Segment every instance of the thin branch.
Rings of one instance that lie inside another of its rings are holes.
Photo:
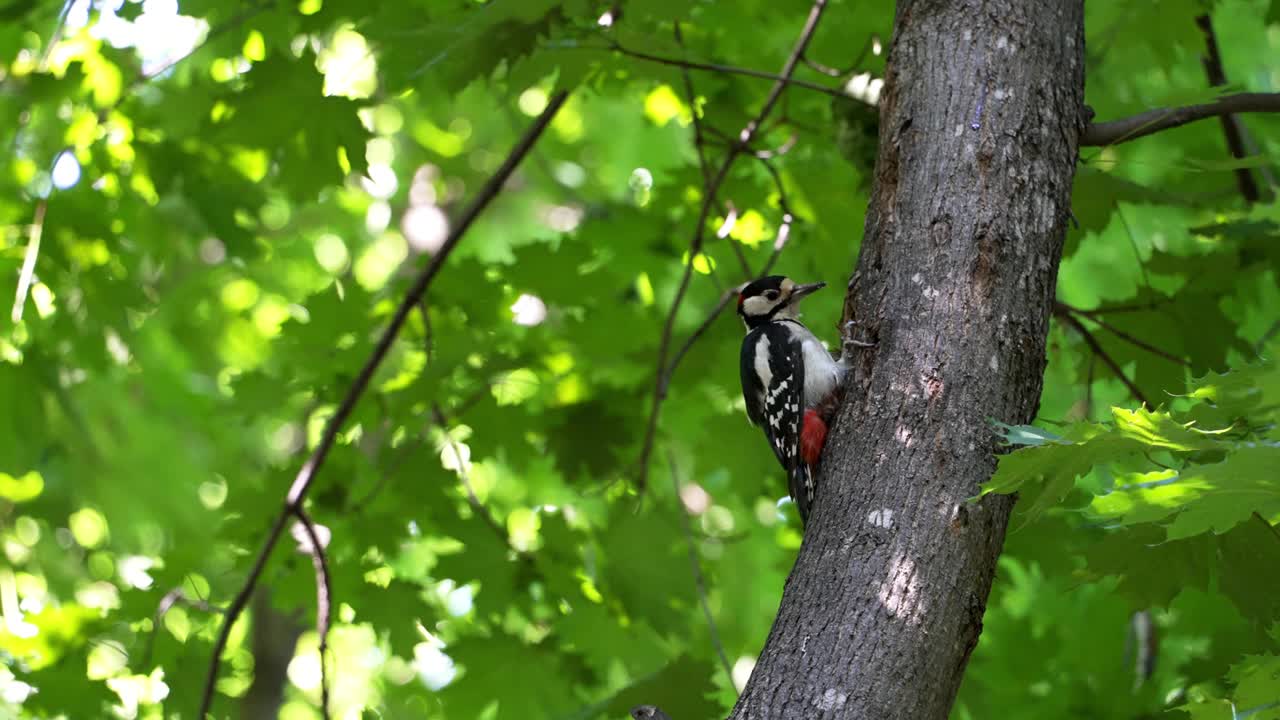
[[[666,370],[666,382],[669,383],[671,377],[682,360],[692,347],[710,327],[716,319],[729,303],[742,289],[741,284],[723,292],[716,304],[703,321],[686,340],[684,344],[677,350]]]
[[[830,77],[837,78],[841,77],[846,74],[847,70],[842,70],[827,66],[812,60],[805,56],[802,61],[805,65],[819,73]]]
[[[1276,537],[1277,541],[1280,541],[1280,529],[1268,522],[1259,512],[1255,511],[1251,514],[1251,516],[1264,524],[1267,529]]]
[[[728,215],[723,227],[717,233],[717,237],[724,240],[729,246],[735,256],[744,275],[749,277],[753,275],[748,261],[739,243],[730,237],[733,227],[736,223],[737,217],[737,212],[735,207],[730,203],[726,203],[730,212],[734,219],[732,225]]]
[[[589,46],[571,46],[572,48],[587,49],[605,49],[614,51],[628,57],[669,66],[763,79],[810,90],[835,97],[848,98],[847,94],[840,88],[833,88],[802,80],[792,79],[784,73],[779,75],[753,69],[720,64],[685,60],[660,56],[623,46],[611,38],[607,38],[608,46],[604,48],[593,48]]]
[[[1169,108],[1153,109],[1127,118],[1090,124],[1081,136],[1080,146],[1106,146],[1119,144],[1211,117],[1247,112],[1260,112],[1273,113],[1280,112],[1280,93],[1238,93],[1219,97],[1213,102]]]
[[[470,476],[459,447],[448,432],[448,420],[444,415],[438,404],[433,403],[431,407],[433,420],[440,429],[444,435],[445,441],[457,464],[457,473],[466,495],[468,503],[477,516],[492,530],[505,545],[510,545],[510,538],[507,532],[483,503],[479,499],[470,480]]]
[[[1133,381],[1129,379],[1113,358],[1106,353],[1092,333],[1082,324],[1078,318],[1063,308],[1056,308],[1055,314],[1079,333],[1096,357],[1100,358],[1121,381],[1136,400],[1145,405],[1150,406],[1151,404]]]
[[[703,121],[698,116],[698,92],[694,91],[694,80],[690,77],[689,68],[680,68],[680,75],[685,87],[685,99],[689,107],[689,113],[694,131],[694,148],[698,153],[698,168],[703,176],[703,188],[712,182],[712,169],[707,159],[707,141],[703,135]],[[733,206],[732,202],[728,202],[728,208],[724,217],[724,222],[715,235],[723,241],[732,230],[737,218],[737,211]],[[751,274],[751,267],[738,244],[730,239],[728,243],[744,273]],[[680,23],[676,22],[673,28],[676,38],[676,45],[680,46],[681,53],[685,52],[685,36],[680,30]]]
[[[685,536],[688,555],[695,587],[708,628],[711,641],[721,662],[727,678],[732,679],[732,667],[720,637],[717,624],[709,604],[706,583],[702,572],[690,519],[680,494],[681,486],[677,464],[673,455],[668,452],[668,459],[676,503],[676,509],[680,519]]]
[[[772,150],[763,150],[757,151],[753,154],[759,159],[766,160],[782,156],[788,153],[796,144],[798,136],[793,132],[782,145]]]
[[[747,280],[768,275],[789,238],[791,228],[795,218],[788,201],[785,187],[780,174],[775,165],[771,162],[772,158],[784,155],[794,146],[797,136],[793,134],[783,145],[774,150],[754,150],[748,149],[753,157],[761,162],[770,175],[778,195],[779,206],[782,213],[781,222],[775,239],[773,252],[759,274],[747,273]],[[732,147],[734,142],[721,134],[721,139],[727,146]]]
[[[725,203],[726,209],[726,215],[724,220],[716,231],[715,235],[717,239],[723,239],[729,236],[736,225],[739,216],[737,208],[730,200]],[[749,268],[744,271],[750,275]]]
[[[1115,211],[1125,229],[1128,241],[1135,257],[1135,261],[1138,266],[1142,276],[1143,284],[1143,289],[1150,291],[1150,281],[1148,273],[1140,251],[1137,244],[1136,238],[1119,202],[1112,203]]]
[[[689,106],[694,134],[695,146],[704,185],[711,181],[711,170],[706,157],[701,123],[698,112],[696,93],[687,67],[681,67],[681,74],[687,102]],[[673,25],[673,33],[676,44],[681,48],[683,53],[685,49],[680,22],[676,21]]]
[[[788,201],[785,187],[779,172],[771,160],[774,157],[783,155],[791,149],[795,139],[794,133],[784,145],[772,151],[759,151],[751,150],[751,155],[763,165],[770,175],[778,195],[779,207],[781,211],[781,221],[775,237],[773,250],[761,271],[757,274],[748,272],[746,280],[769,275],[778,258],[788,242],[795,216]],[[724,142],[732,148],[733,142],[726,138]]]
[[[825,65],[811,59],[806,55],[802,56],[802,62],[811,69],[824,75],[835,78],[843,78],[853,74],[862,64],[879,38],[876,34],[870,34],[855,60],[846,69],[840,69]]]
[[[1197,16],[1195,20],[1205,39],[1206,51],[1202,61],[1210,87],[1218,87],[1228,85],[1215,34],[1210,16],[1206,13]],[[1227,146],[1232,157],[1242,161],[1247,155],[1238,118],[1230,113],[1219,116],[1222,125]],[[1260,196],[1258,187],[1252,174],[1248,168],[1241,167],[1234,170],[1240,192],[1246,203],[1251,204],[1257,202]]]
[[[61,41],[69,13],[75,3],[75,0],[64,0],[61,7],[48,43],[45,46],[37,63],[37,72],[45,72],[47,69],[47,63],[49,56],[54,48]]]
[[[142,654],[141,667],[146,668],[150,667],[153,656],[155,643],[164,618],[173,607],[180,604],[206,613],[223,614],[225,610],[213,606],[201,599],[192,599],[180,588],[174,588],[163,595],[152,618],[153,624],[144,650]]]
[[[244,610],[271,553],[279,541],[287,519],[300,508],[310,487],[336,441],[338,433],[366,389],[374,373],[389,352],[408,316],[423,296],[445,261],[469,228],[499,193],[516,168],[548,126],[567,98],[567,92],[559,91],[551,97],[546,107],[518,142],[463,213],[441,247],[418,276],[400,303],[369,358],[359,372],[334,414],[329,420],[316,447],[297,475],[243,585],[228,608],[225,620],[216,638],[196,718],[206,718],[211,708],[220,659],[234,622]]]
[[[702,247],[706,222],[717,193],[737,157],[744,152],[764,121],[775,106],[789,83],[799,62],[814,33],[827,1],[815,0],[793,50],[786,60],[781,72],[761,108],[754,118],[749,121],[739,134],[736,143],[731,145],[719,168],[705,189],[700,211],[695,225],[689,253],[689,259],[665,321],[660,341],[655,373],[654,389],[649,418],[639,459],[637,490],[642,494],[647,482],[648,465],[654,442],[659,414],[669,386],[668,357],[677,314],[690,284],[694,259]]]
[[[424,333],[423,338],[425,358],[428,365],[432,364],[434,357],[434,336],[433,327],[430,318],[428,305],[427,305],[425,295],[419,303],[418,307],[420,317],[424,326]]]
[[[239,27],[259,13],[267,9],[274,4],[276,0],[266,0],[245,7],[238,13],[227,20],[211,28],[201,42],[187,52],[166,62],[161,66],[149,72],[139,73],[138,77],[127,87],[121,98],[152,79],[172,69],[193,56],[217,38]]]
[[[1085,415],[1084,420],[1092,422],[1093,416],[1092,410],[1093,406],[1093,383],[1095,375],[1097,356],[1094,354],[1090,354],[1086,379],[1085,404]]]
[[[328,674],[326,668],[327,642],[331,619],[332,597],[331,577],[323,544],[313,522],[305,511],[300,506],[292,510],[308,540],[310,555],[315,573],[317,594],[316,629],[318,636],[318,650],[320,662],[321,715],[324,720],[329,720],[329,689]]]
[[[1073,308],[1073,312],[1090,317],[1097,315],[1117,314],[1154,311],[1170,303],[1171,299],[1142,303],[1124,304],[1087,309]]]
[[[756,158],[765,167],[772,179],[779,197],[778,201],[782,216],[780,225],[776,235],[772,252],[761,272],[761,276],[768,276],[788,241],[795,216],[791,209],[780,173],[770,160],[770,158],[757,153]]]
[[[1278,334],[1280,334],[1280,319],[1277,319],[1263,334],[1255,344],[1254,348],[1255,354],[1261,356],[1268,343]]]
[[[1061,309],[1069,313],[1081,315],[1122,340],[1150,353],[1176,364],[1186,367],[1192,367],[1192,362],[1155,346],[1132,335],[1092,315],[1084,313],[1064,303],[1056,302]]]
[[[410,455],[415,446],[416,436],[408,439],[397,449],[401,450],[393,462],[383,469],[374,485],[360,498],[346,503],[345,512],[355,514],[363,513],[369,505],[390,482]],[[491,379],[457,404],[452,416],[455,420],[460,417],[490,393],[493,386]]]
[[[11,318],[12,322],[16,323],[21,322],[26,300],[34,275],[35,266],[39,253],[47,207],[47,199],[41,199],[37,203],[22,266],[20,271]]]

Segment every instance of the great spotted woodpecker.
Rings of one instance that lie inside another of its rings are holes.
[[[752,424],[762,427],[774,453],[788,475],[789,493],[797,506],[802,522],[806,522],[814,499],[815,489],[813,472],[825,443],[827,423],[823,416],[846,375],[849,348],[869,344],[846,338],[839,360],[833,358],[821,341],[799,320],[798,303],[804,297],[824,287],[825,283],[799,285],[784,276],[768,276],[750,283],[741,290],[738,300],[738,313],[748,329],[741,349],[740,370],[747,414]]]

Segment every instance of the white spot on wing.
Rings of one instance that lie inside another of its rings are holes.
[[[772,371],[769,364],[769,358],[770,344],[767,335],[761,333],[755,347],[754,368],[758,376],[761,380],[765,388],[770,388],[772,381]]]

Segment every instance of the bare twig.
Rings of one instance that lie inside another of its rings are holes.
[[[452,454],[457,465],[457,473],[467,498],[468,503],[472,510],[493,533],[499,541],[517,558],[540,575],[542,571],[537,568],[536,559],[533,554],[520,549],[513,544],[510,535],[489,509],[479,498],[471,481],[470,475],[458,444],[448,433],[449,418],[445,416],[438,404],[433,403],[431,408],[432,412],[432,420],[443,433],[445,443]]]
[[[1206,13],[1196,17],[1195,21],[1205,38],[1206,51],[1202,61],[1210,86],[1217,87],[1228,85],[1215,34],[1210,16]],[[1247,155],[1244,145],[1241,126],[1237,117],[1231,114],[1219,115],[1227,146],[1232,158],[1243,160]],[[1252,174],[1248,168],[1241,167],[1234,170],[1238,186],[1241,194],[1247,204],[1253,204],[1259,200],[1259,189]]]
[[[788,240],[795,217],[788,202],[786,190],[779,171],[771,160],[788,152],[794,144],[796,137],[794,133],[783,146],[771,151],[761,151],[751,150],[751,156],[760,161],[771,177],[778,195],[779,207],[781,211],[781,221],[775,238],[773,251],[759,274],[747,273],[747,280],[769,274]],[[733,142],[726,138],[724,142],[732,148]]]
[[[758,154],[755,156],[769,173],[773,181],[779,197],[778,201],[782,216],[778,231],[775,238],[773,249],[760,274],[762,276],[768,276],[787,243],[795,217],[790,207],[785,188],[780,173],[768,157]]]
[[[706,156],[706,145],[702,122],[698,112],[697,97],[688,68],[681,67],[681,72],[684,88],[691,115],[691,122],[694,134],[694,142],[704,187],[708,186],[712,178],[712,171]],[[716,233],[719,239],[726,239],[736,222],[737,213],[731,202],[727,202],[725,222]],[[728,243],[744,272],[749,275],[751,271],[746,258],[738,244],[729,239]],[[675,22],[673,28],[675,42],[685,51],[680,22]]]
[[[760,150],[753,153],[756,157],[763,160],[767,160],[787,154],[796,144],[798,136],[793,132],[784,143],[778,147],[772,150]]]
[[[1280,334],[1280,319],[1277,319],[1263,334],[1255,344],[1254,347],[1255,354],[1260,356],[1267,345],[1277,334]]]
[[[690,519],[680,494],[681,486],[677,464],[673,455],[668,452],[668,459],[673,486],[675,493],[676,509],[684,531],[691,570],[695,587],[708,629],[711,641],[721,662],[727,678],[732,679],[732,667],[720,637],[717,624],[709,604],[706,583],[702,572]]]
[[[1085,402],[1085,421],[1092,421],[1093,415],[1092,411],[1093,403],[1093,383],[1095,375],[1097,356],[1090,353],[1086,379]]]
[[[433,403],[431,407],[433,420],[443,434],[447,446],[452,454],[457,465],[457,473],[466,495],[468,503],[477,516],[497,535],[504,545],[510,545],[510,538],[507,532],[483,503],[479,499],[470,480],[470,476],[458,445],[449,434],[448,420],[444,415],[438,404]]]
[[[1172,299],[1168,299],[1161,301],[1155,301],[1143,303],[1123,304],[1111,306],[1106,306],[1090,309],[1083,309],[1073,308],[1074,313],[1091,317],[1098,315],[1117,314],[1154,311],[1169,303]]]
[[[1118,144],[1211,117],[1247,112],[1280,112],[1280,93],[1238,93],[1220,97],[1209,103],[1154,109],[1126,118],[1098,123],[1091,123],[1082,134],[1080,141],[1081,146],[1105,146]]]
[[[717,303],[702,322],[686,340],[684,344],[677,350],[665,371],[668,383],[680,363],[691,348],[709,328],[720,314],[728,305],[731,300],[741,291],[742,284],[728,289],[722,293]]]
[[[325,720],[329,719],[329,685],[326,664],[328,635],[331,619],[332,597],[332,586],[324,546],[314,524],[306,512],[299,506],[292,511],[308,540],[310,555],[315,573],[317,593],[316,628],[318,636],[318,650],[320,663],[321,715]]]
[[[701,249],[704,237],[705,225],[716,196],[737,157],[744,152],[764,121],[775,106],[790,82],[797,65],[812,37],[826,5],[826,0],[815,0],[794,48],[786,60],[779,76],[758,113],[745,126],[729,149],[719,168],[705,188],[699,214],[694,229],[689,252],[689,258],[666,319],[660,341],[655,373],[654,389],[648,422],[639,459],[637,490],[642,494],[647,482],[648,465],[654,442],[659,414],[669,386],[668,357],[677,314],[690,284],[693,268],[693,259]]]
[[[21,321],[24,310],[25,303],[34,274],[35,266],[39,253],[47,207],[47,199],[40,199],[35,208],[33,221],[30,227],[29,238],[18,280],[14,303],[11,314],[12,322],[17,323]]]
[[[787,78],[784,82],[784,76],[742,67],[664,57],[626,47],[611,38],[606,38],[609,46],[602,48],[595,48],[581,45],[567,46],[566,49],[607,49],[637,59],[669,66],[770,80],[836,97],[849,97],[844,91],[838,88],[833,88],[802,80]]]
[[[834,78],[843,78],[853,74],[862,64],[879,38],[873,33],[867,39],[855,60],[844,69],[840,69],[825,65],[811,59],[806,55],[801,58],[805,65],[819,73]]]
[[[681,66],[681,74],[685,92],[687,104],[689,105],[695,141],[695,147],[704,184],[709,183],[711,179],[711,172],[705,152],[701,121],[698,113],[697,98],[688,68]],[[673,31],[675,42],[684,52],[684,45],[680,22],[676,21],[673,25]]]
[[[1192,362],[1155,346],[1132,335],[1100,319],[1094,315],[1085,313],[1073,307],[1061,302],[1056,302],[1061,309],[1066,312],[1082,316],[1119,338],[1145,351],[1179,365],[1186,367],[1192,367]]]
[[[1137,244],[1136,238],[1119,203],[1115,202],[1113,205],[1116,213],[1125,229],[1127,237],[1143,280],[1143,289],[1150,291],[1150,282],[1148,273],[1140,251]]]
[[[726,209],[726,215],[724,220],[715,233],[717,239],[723,239],[729,237],[737,223],[738,216],[738,211],[735,205],[730,200],[725,203]],[[748,268],[747,274],[751,274]]]
[[[192,599],[180,588],[174,588],[163,595],[152,618],[153,624],[144,650],[142,654],[141,667],[146,668],[150,667],[153,656],[156,637],[160,630],[164,618],[173,607],[180,604],[207,613],[220,614],[224,612],[221,608],[215,607],[201,599]]]
[[[74,0],[64,0],[48,42],[45,46],[37,63],[37,72],[46,72],[48,58],[52,51],[61,40],[69,13],[75,2]]]
[[[428,306],[424,295],[418,306],[419,310],[419,314],[424,326],[424,333],[423,337],[424,351],[427,363],[431,364],[434,358],[434,338],[433,327],[430,318]]]
[[[215,642],[196,718],[206,718],[211,707],[220,658],[228,640],[231,627],[244,609],[273,549],[277,545],[287,520],[302,504],[310,487],[336,441],[338,433],[367,387],[375,371],[389,352],[407,317],[423,296],[445,261],[472,224],[499,193],[518,165],[548,126],[567,98],[566,91],[559,91],[551,97],[546,107],[464,211],[441,247],[418,276],[400,303],[369,358],[359,372],[334,414],[329,420],[316,447],[297,475],[243,585],[228,607],[225,619]]]
[[[403,445],[395,460],[382,470],[376,483],[361,497],[346,504],[346,512],[356,514],[362,513],[377,496],[391,481],[409,456],[414,445],[412,438]],[[492,382],[487,382],[457,404],[452,416],[455,420],[460,417],[491,392]]]
[[[171,60],[147,73],[141,73],[127,88],[125,93],[120,94],[122,98],[127,94],[148,81],[172,69],[197,53],[217,38],[239,27],[259,13],[267,9],[274,4],[275,0],[262,0],[264,1],[249,5],[227,20],[211,28],[201,42],[187,52]]]
[[[1280,529],[1273,525],[1257,511],[1254,511],[1250,516],[1263,523],[1270,533],[1276,537],[1277,541],[1280,541]]]
[[[1063,308],[1055,308],[1055,314],[1066,323],[1077,331],[1096,357],[1102,360],[1108,367],[1123,383],[1134,398],[1144,405],[1150,406],[1151,404],[1133,381],[1129,379],[1117,363],[1101,346],[1095,337],[1080,321],[1077,317]]]

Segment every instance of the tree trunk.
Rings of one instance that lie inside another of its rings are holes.
[[[1035,417],[1045,363],[1045,344],[1065,228],[1083,113],[1083,0],[899,1],[881,111],[879,156],[862,247],[844,311],[858,322],[859,336],[879,343],[862,353],[825,451],[814,512],[765,649],[730,719],[851,718],[946,718],[954,700],[967,659],[975,644],[1013,500],[1002,495],[968,503],[995,468],[996,443],[989,419],[1025,424]]]
[[[285,613],[272,606],[269,589],[263,586],[254,594],[251,633],[251,644],[254,661],[253,682],[241,700],[240,720],[275,720],[279,715],[289,681],[287,669],[295,654],[297,642],[303,631],[297,616]]]

